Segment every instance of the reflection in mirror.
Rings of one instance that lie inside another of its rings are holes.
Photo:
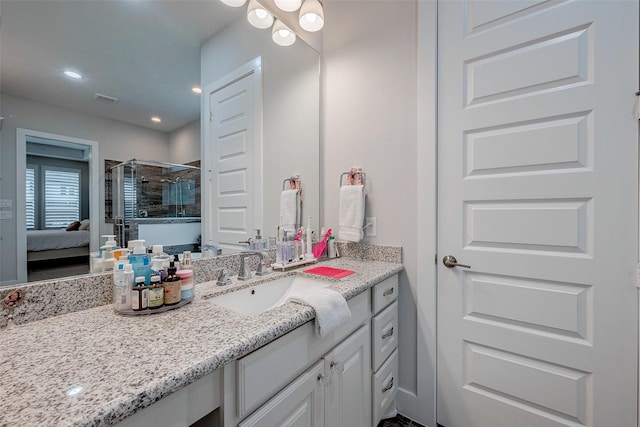
[[[278,55],[299,55],[301,51],[311,60],[315,78],[310,89],[303,89],[304,83],[289,72],[278,68],[282,58],[260,51],[266,42],[272,44],[267,30],[257,30],[248,24],[244,10],[230,8],[216,1],[119,1],[80,2],[72,0],[0,0],[2,23],[0,42],[2,61],[0,65],[0,115],[6,118],[1,130],[0,167],[0,198],[7,201],[10,218],[1,221],[0,286],[19,283],[20,258],[26,259],[26,253],[18,254],[17,248],[27,246],[17,236],[18,193],[24,193],[16,166],[17,152],[17,129],[26,129],[96,141],[99,147],[98,170],[89,174],[95,180],[91,187],[99,196],[100,204],[89,213],[96,235],[113,234],[113,224],[105,221],[104,160],[140,158],[182,164],[200,160],[202,128],[199,114],[207,96],[196,95],[190,90],[195,86],[204,86],[254,58],[263,56],[262,176],[264,185],[262,210],[250,213],[261,221],[265,236],[273,235],[278,221],[278,206],[282,180],[294,172],[301,175],[305,188],[305,202],[309,201],[307,213],[317,219],[318,179],[316,170],[307,170],[304,160],[318,165],[319,55],[302,41],[282,50]],[[286,114],[296,93],[303,93],[310,108],[303,108],[307,117],[315,115],[313,125],[300,126]],[[215,57],[206,53],[203,45],[226,49],[215,41],[219,36],[234,43],[227,50],[228,55]],[[315,142],[315,146],[302,152],[280,147],[282,143],[293,140]],[[288,72],[287,83],[271,90],[272,78]],[[83,75],[81,79],[71,80],[62,74],[68,67]],[[159,124],[149,121],[154,114],[163,119]],[[92,239],[90,251],[97,250],[99,242]]]

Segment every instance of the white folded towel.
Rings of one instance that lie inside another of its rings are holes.
[[[342,240],[357,242],[361,241],[363,237],[363,227],[365,211],[365,197],[363,185],[348,185],[340,188],[339,226],[338,237]]]
[[[338,292],[324,288],[307,288],[305,289],[295,290],[290,293],[287,300],[311,306],[316,311],[316,317],[315,326],[317,335],[322,337],[332,332],[351,319],[351,313],[347,303],[343,296]]]
[[[281,225],[287,232],[295,231],[298,225],[297,225],[299,205],[298,189],[282,190],[281,196],[280,207]]]

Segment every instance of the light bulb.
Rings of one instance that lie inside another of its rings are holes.
[[[291,12],[295,11],[299,9],[302,3],[302,0],[275,0],[275,3],[277,7],[284,11]]]
[[[272,35],[273,41],[277,44],[281,46],[290,46],[295,42],[296,38],[296,34],[292,31],[285,25],[279,20],[276,20],[273,26]]]
[[[255,27],[260,29],[264,29],[268,28],[273,24],[274,18],[272,14],[261,6],[256,0],[250,0],[249,5],[247,11],[247,18],[250,24]]]
[[[318,0],[306,0],[300,11],[299,24],[305,30],[311,32],[319,31],[324,26],[324,17],[322,5]]]

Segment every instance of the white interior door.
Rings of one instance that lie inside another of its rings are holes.
[[[438,302],[437,419],[445,427],[502,426],[636,426],[637,384],[637,293],[635,277],[638,227],[638,125],[633,115],[634,93],[638,88],[638,1],[473,1],[439,1],[438,12]],[[452,255],[472,268],[443,266],[443,255]]]
[[[205,178],[203,200],[206,235],[203,242],[225,249],[246,249],[246,244],[238,243],[249,239],[252,235],[254,229],[261,228],[261,204],[262,196],[261,175],[261,99],[260,94],[261,82],[259,65],[253,62],[208,87],[206,92],[208,97],[205,113],[208,123],[205,133]]]

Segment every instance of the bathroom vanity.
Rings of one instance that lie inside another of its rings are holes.
[[[340,258],[322,264],[356,271],[353,275],[337,280],[332,278],[329,288],[340,292],[348,301],[352,314],[351,321],[321,339],[315,334],[313,308],[290,302],[254,316],[247,316],[213,304],[210,297],[299,272],[274,273],[223,288],[209,282],[196,284],[196,300],[183,308],[158,315],[130,317],[116,315],[110,304],[1,329],[3,345],[0,361],[3,375],[0,399],[3,403],[0,425],[49,425],[68,426],[111,425],[190,425],[205,416],[225,426],[279,426],[289,417],[300,417],[307,425],[334,426],[375,425],[392,403],[397,389],[397,304],[399,263]]]

